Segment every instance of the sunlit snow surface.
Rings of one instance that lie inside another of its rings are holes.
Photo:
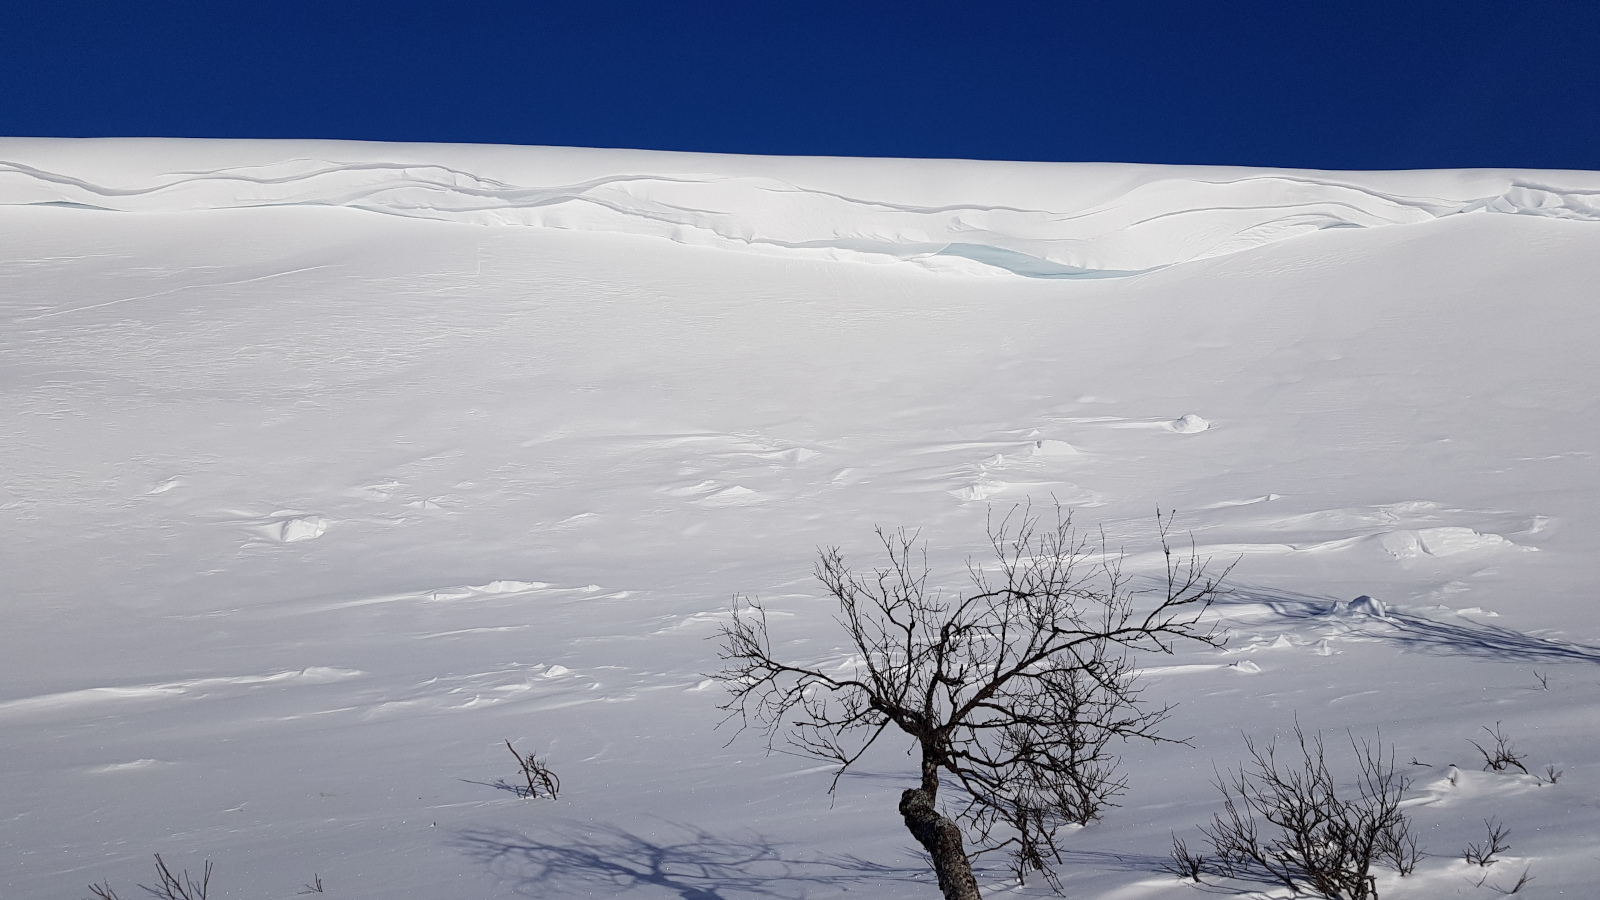
[[[1396,745],[1428,858],[1412,877],[1379,879],[1387,898],[1489,897],[1531,865],[1527,896],[1588,896],[1599,875],[1600,695],[1600,409],[1600,174],[1575,172],[1336,173],[1129,166],[756,158],[528,148],[279,142],[0,140],[0,604],[0,897],[69,900],[100,879],[134,897],[155,853],[192,870],[212,858],[214,897],[289,897],[319,874],[331,898],[937,896],[894,805],[912,767],[889,745],[828,796],[826,772],[718,725],[714,632],[735,591],[761,595],[785,655],[830,665],[849,656],[809,570],[818,544],[870,564],[873,525],[921,527],[941,584],[959,591],[966,558],[983,552],[985,516],[1056,497],[1152,573],[1151,524],[1159,506],[1219,565],[1236,560],[1228,649],[1142,659],[1152,699],[1181,703],[1166,732],[1193,746],[1128,746],[1123,806],[1066,839],[1065,890],[1078,897],[1193,898],[1267,890],[1215,879],[1202,893],[1158,869],[1175,831],[1193,846],[1217,802],[1211,779],[1243,755],[1242,737],[1322,728],[1338,756],[1347,727]],[[496,784],[515,774],[504,739],[546,755],[564,782],[560,801],[522,801]],[[1559,784],[1485,771],[1470,743],[1498,721],[1534,770],[1563,769]],[[1510,857],[1484,873],[1458,857],[1492,814],[1512,828]],[[998,857],[982,877],[991,894],[1012,891]]]

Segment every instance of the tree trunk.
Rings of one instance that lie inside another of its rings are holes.
[[[928,791],[919,788],[904,790],[899,805],[899,810],[909,831],[931,856],[944,900],[982,900],[968,857],[964,849],[962,834],[956,823],[938,813],[934,805],[934,795]]]

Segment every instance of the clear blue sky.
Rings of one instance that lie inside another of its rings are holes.
[[[1600,2],[1585,0],[1328,2],[1321,0],[1146,2],[816,2],[656,0],[565,2],[250,2],[246,0],[0,0],[0,134],[43,136],[303,137],[653,148],[749,153],[1235,164],[1335,168],[1503,166],[1600,169]]]

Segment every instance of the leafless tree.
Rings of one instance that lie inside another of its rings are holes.
[[[1056,829],[1094,820],[1126,786],[1112,742],[1134,738],[1163,740],[1156,731],[1172,707],[1146,704],[1132,659],[1136,650],[1171,652],[1180,640],[1218,646],[1224,639],[1205,618],[1228,572],[1212,575],[1194,552],[1173,554],[1168,539],[1171,517],[1156,519],[1166,563],[1165,586],[1139,591],[1102,535],[1093,543],[1075,532],[1070,517],[1057,507],[1054,525],[1043,525],[1027,508],[988,524],[992,561],[967,565],[971,588],[951,599],[930,586],[926,552],[915,533],[877,531],[889,562],[865,573],[850,569],[838,548],[820,549],[815,575],[840,605],[839,620],[855,652],[848,665],[785,662],[774,652],[764,608],[758,601],[736,598],[732,619],[722,627],[719,677],[733,694],[723,707],[744,726],[753,721],[766,729],[769,749],[781,734],[794,751],[838,765],[832,785],[885,734],[909,738],[920,755],[919,784],[902,792],[898,808],[909,831],[929,854],[946,900],[975,900],[980,896],[964,841],[969,838],[985,852],[1008,847],[1017,877],[1038,871],[1057,888],[1052,863],[1060,862]],[[937,804],[943,780],[958,793],[948,815]]]
[[[1395,772],[1393,750],[1385,753],[1382,744],[1351,738],[1358,768],[1353,790],[1341,788],[1328,765],[1320,734],[1308,737],[1296,723],[1294,734],[1300,757],[1299,763],[1281,763],[1275,741],[1263,746],[1245,738],[1251,761],[1216,784],[1224,797],[1224,811],[1203,829],[1225,874],[1261,874],[1297,893],[1303,889],[1332,900],[1377,900],[1373,865],[1385,860],[1405,875],[1413,870],[1421,854],[1400,802],[1409,783]]]

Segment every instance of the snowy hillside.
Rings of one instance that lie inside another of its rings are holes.
[[[512,225],[662,237],[689,244],[864,261],[913,260],[940,270],[964,259],[1003,271],[1046,277],[1129,274],[1240,251],[1325,229],[1413,224],[1479,210],[1600,222],[1600,178],[1567,176],[1559,186],[1533,173],[1475,173],[1444,184],[1388,179],[1387,189],[1339,175],[1144,167],[1035,167],[1017,181],[1121,181],[1113,191],[1073,192],[1052,184],[1017,206],[956,187],[942,204],[918,203],[905,175],[854,188],[872,192],[854,197],[833,170],[874,166],[817,160],[811,172],[790,163],[779,170],[793,182],[763,172],[759,160],[729,166],[734,172],[705,171],[726,162],[683,154],[615,160],[627,169],[563,184],[580,162],[563,153],[544,167],[533,153],[516,174],[528,183],[510,183],[473,172],[476,153],[448,147],[442,155],[466,157],[454,165],[422,161],[416,150],[380,155],[367,148],[352,162],[350,148],[310,146],[304,158],[142,175],[110,168],[90,179],[29,164],[0,161],[0,202],[136,212],[167,212],[287,206],[329,206],[480,225]],[[969,163],[956,179],[984,168]],[[938,163],[909,167],[933,171]]]
[[[872,565],[874,525],[921,527],[939,584],[960,591],[990,513],[1058,499],[1152,574],[1158,506],[1213,560],[1238,563],[1221,616],[1234,635],[1227,648],[1144,659],[1151,699],[1180,704],[1164,731],[1193,745],[1127,745],[1122,805],[1067,839],[1066,894],[1121,899],[1285,894],[1244,880],[1185,884],[1159,868],[1175,831],[1194,847],[1219,800],[1210,780],[1244,756],[1244,739],[1321,728],[1340,753],[1346,728],[1395,744],[1427,858],[1412,876],[1380,875],[1383,898],[1488,897],[1530,870],[1523,897],[1588,896],[1599,872],[1600,579],[1591,560],[1600,537],[1600,365],[1600,173],[1492,171],[1352,173],[1140,166],[738,157],[544,148],[296,142],[0,140],[0,609],[0,897],[72,900],[107,878],[126,900],[152,881],[151,853],[192,870],[214,861],[213,898],[288,898],[319,875],[330,898],[939,896],[894,806],[915,766],[889,746],[827,796],[828,770],[722,728],[714,636],[735,592],[761,596],[785,652],[808,663],[849,666],[849,651],[810,567],[820,544]],[[559,801],[522,801],[496,784],[516,773],[503,741],[546,755],[563,782]],[[1474,746],[1496,722],[1554,783],[1485,770]],[[1493,815],[1512,829],[1506,859],[1484,870],[1459,857]],[[990,896],[1013,890],[998,856],[979,878]]]

